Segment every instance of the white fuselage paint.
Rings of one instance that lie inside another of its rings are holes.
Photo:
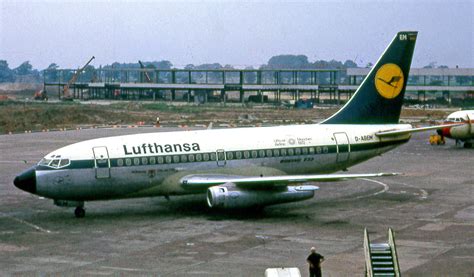
[[[412,129],[410,125],[401,124],[387,125],[322,125],[317,124],[270,127],[148,133],[95,139],[72,144],[49,153],[45,158],[59,157],[72,161],[68,167],[54,169],[40,165],[36,171],[37,181],[37,194],[54,199],[83,201],[166,195],[176,195],[202,193],[206,190],[184,188],[180,183],[180,178],[189,174],[204,173],[251,176],[269,176],[312,173],[327,173],[339,171],[383,153],[408,140],[411,135],[407,134],[388,138],[379,138],[374,134],[381,131]],[[94,158],[94,152],[97,157],[101,155],[105,156],[102,162]],[[205,154],[210,154],[210,160],[205,160]]]
[[[468,123],[463,125],[449,128],[444,128],[447,130],[442,132],[448,137],[457,140],[468,141],[474,141],[474,128],[471,127],[474,122],[474,110],[465,110],[463,111],[458,111],[453,113],[449,115],[445,121],[445,123]]]

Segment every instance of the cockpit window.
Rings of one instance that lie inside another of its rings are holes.
[[[50,164],[49,166],[54,167],[59,167],[60,159],[54,159]]]
[[[43,158],[38,164],[38,165],[47,166],[48,166],[51,161],[51,159],[49,159]]]
[[[59,167],[63,167],[69,165],[70,163],[69,159],[61,159],[59,166]]]
[[[52,159],[43,158],[38,164],[38,165],[51,167],[56,169],[65,167],[69,165],[70,164],[70,160],[65,158],[60,158],[60,156],[56,156],[56,158],[52,157]]]
[[[462,122],[465,120],[462,118],[448,118],[447,121],[450,122]]]

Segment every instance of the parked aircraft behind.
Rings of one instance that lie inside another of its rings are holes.
[[[464,142],[464,148],[472,148],[474,141],[474,130],[472,126],[474,121],[474,110],[464,110],[462,111],[458,111],[450,114],[445,121],[446,124],[454,124],[465,123],[460,126],[451,127],[447,127],[437,131],[440,136],[455,139],[457,143],[460,142]]]
[[[441,128],[447,125],[414,129],[411,125],[398,123],[416,39],[418,32],[399,32],[379,59],[349,102],[335,114],[320,124],[284,126],[259,128],[245,128],[175,132],[162,132],[102,138],[80,142],[56,150],[48,154],[35,166],[18,175],[14,181],[15,186],[25,191],[53,199],[56,205],[76,207],[75,216],[84,217],[84,201],[206,193],[208,206],[212,208],[244,208],[305,200],[313,196],[318,187],[304,183],[335,181],[366,177],[394,176],[392,173],[344,174],[330,174],[362,162],[388,151],[408,141],[412,132]]]

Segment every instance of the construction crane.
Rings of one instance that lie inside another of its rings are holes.
[[[84,70],[92,61],[92,60],[96,58],[93,55],[92,57],[82,68],[78,69],[72,77],[64,87],[63,90],[63,100],[73,100],[73,96],[70,94],[69,89],[71,85],[75,83],[78,77]]]
[[[151,83],[151,79],[150,76],[149,76],[147,71],[143,71],[145,77],[148,83]],[[139,62],[141,69],[145,69],[145,67],[143,63],[139,60],[138,62]]]

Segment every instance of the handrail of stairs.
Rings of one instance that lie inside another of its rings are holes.
[[[366,265],[366,275],[367,277],[371,277],[373,276],[371,259],[371,255],[370,242],[368,232],[366,227],[364,230],[364,250]]]
[[[396,249],[395,240],[395,236],[393,230],[390,228],[389,227],[388,234],[389,240],[388,242],[391,249],[392,254],[392,258],[394,267],[395,275],[396,277],[400,277],[400,270],[399,266],[398,257]]]

